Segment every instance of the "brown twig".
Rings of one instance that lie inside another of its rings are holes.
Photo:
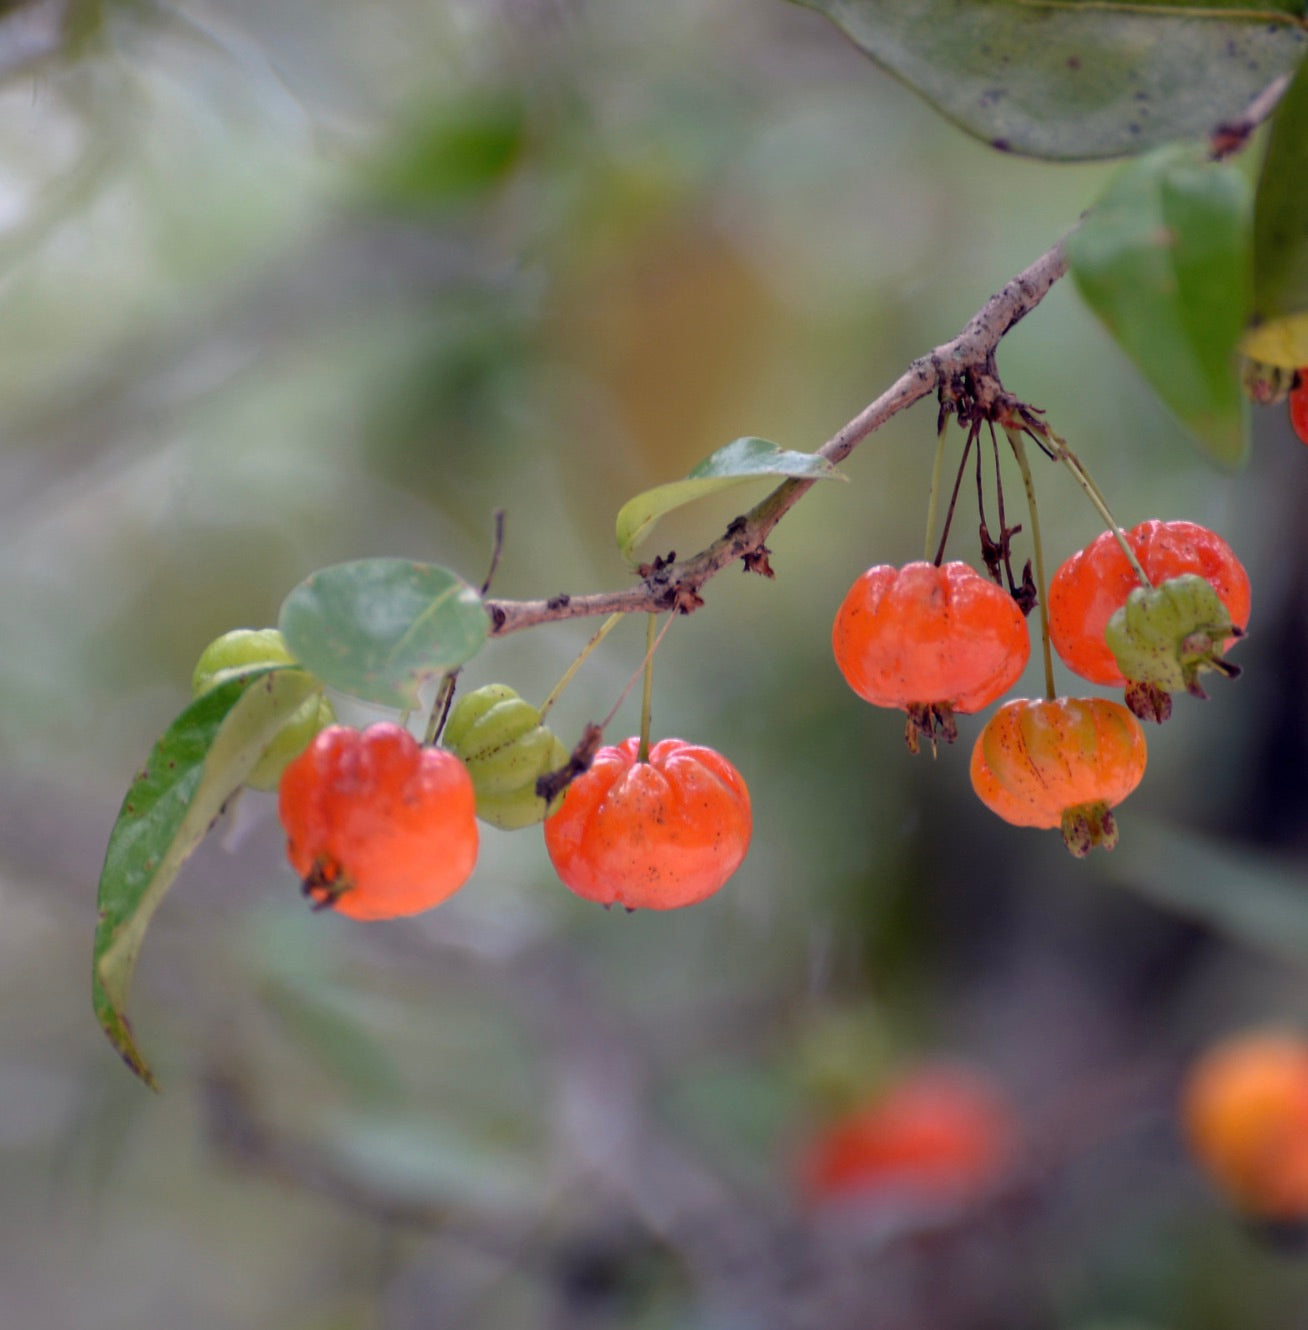
[[[698,554],[680,562],[655,563],[651,568],[642,567],[641,583],[618,591],[526,601],[486,600],[495,637],[548,622],[614,613],[690,612],[701,603],[700,588],[725,567],[742,560],[747,569],[767,569],[765,540],[779,521],[816,482],[810,479],[787,479],[748,512],[733,520],[723,535]],[[1039,304],[1067,271],[1065,236],[989,298],[957,336],[912,362],[900,378],[820,447],[817,454],[835,465],[895,415],[935,391],[953,397],[955,385],[970,380],[985,385],[998,385],[993,359],[1001,339]],[[1276,78],[1252,100],[1243,113],[1214,127],[1208,137],[1212,157],[1218,161],[1245,147],[1254,130],[1271,116],[1288,85],[1289,74]]]
[[[772,529],[816,481],[788,478],[704,550],[686,560],[659,567],[637,585],[616,591],[538,600],[487,600],[495,637],[548,622],[613,613],[663,612],[693,604],[701,587],[727,565],[759,556]],[[1002,337],[1039,303],[1067,269],[1062,239],[985,303],[956,337],[913,362],[899,379],[819,448],[817,454],[834,464],[846,458],[860,443],[896,415],[971,367],[987,365]]]

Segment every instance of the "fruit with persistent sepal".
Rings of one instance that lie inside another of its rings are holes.
[[[996,815],[1017,826],[1061,829],[1067,849],[1079,858],[1096,846],[1112,849],[1119,836],[1111,810],[1132,792],[1143,777],[1147,756],[1145,737],[1137,720],[1123,705],[1106,699],[1061,698],[1053,700],[1016,699],[1007,703],[992,716],[976,740],[971,759],[971,781],[978,796]]]
[[[440,903],[464,884],[475,866],[479,842],[473,786],[465,767],[451,752],[422,746],[402,727],[385,721],[362,731],[342,726],[328,726],[284,772],[279,794],[279,812],[286,835],[288,860],[301,878],[305,892],[317,905],[360,920],[376,920],[420,913]]]
[[[718,891],[744,860],[752,833],[751,805],[745,781],[730,761],[714,750],[671,737],[650,747],[647,760],[641,760],[639,739],[633,737],[618,745],[600,748],[588,770],[569,785],[557,810],[546,819],[544,831],[548,855],[565,886],[585,899],[632,909],[670,909],[698,903]]]
[[[1105,532],[1062,564],[1051,580],[1048,599],[1051,642],[1066,666],[1093,683],[1137,688],[1128,693],[1128,702],[1141,718],[1163,719],[1171,712],[1168,690],[1124,672],[1107,640],[1108,623],[1142,584],[1113,532]],[[1214,639],[1203,652],[1205,664],[1184,658],[1193,655],[1186,631],[1175,637],[1174,666],[1183,687],[1190,669],[1215,668],[1230,672],[1223,655],[1246,629],[1250,611],[1250,581],[1244,568],[1222,537],[1192,522],[1149,520],[1122,534],[1154,587],[1176,578],[1194,574],[1209,584],[1218,597],[1230,630],[1227,636],[1216,635],[1218,615],[1187,593],[1178,600],[1170,595],[1143,602],[1164,626],[1169,618],[1191,618],[1194,633],[1211,626]],[[1156,675],[1160,668],[1156,659],[1150,668]]]
[[[1031,649],[1024,615],[1011,595],[964,563],[934,564],[914,561],[899,569],[885,564],[868,569],[851,587],[835,616],[832,641],[836,663],[852,689],[870,704],[907,711],[906,742],[915,753],[921,739],[952,742],[957,734],[953,714],[977,712],[1001,696],[1021,676]]]

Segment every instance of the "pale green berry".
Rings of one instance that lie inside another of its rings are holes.
[[[192,695],[197,697],[229,679],[260,666],[296,663],[278,629],[242,629],[230,630],[208,645],[202,653],[193,673]],[[318,693],[305,701],[287,720],[274,737],[244,783],[258,790],[276,790],[286,766],[305,749],[318,731],[335,721],[334,709],[324,695]]]
[[[443,744],[466,764],[476,792],[478,817],[504,830],[515,830],[543,821],[551,807],[536,792],[537,779],[566,765],[570,752],[551,730],[541,724],[539,711],[506,685],[490,684],[463,696],[451,711],[442,738]]]

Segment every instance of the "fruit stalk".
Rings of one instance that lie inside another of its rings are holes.
[[[1036,581],[1038,586],[1037,601],[1040,619],[1042,652],[1045,677],[1046,697],[1052,701],[1057,695],[1054,681],[1047,600],[1047,584],[1044,567],[1043,547],[1034,482],[1021,433],[1006,425],[1005,430],[1021,473],[1027,497],[1031,521],[1031,529]]]

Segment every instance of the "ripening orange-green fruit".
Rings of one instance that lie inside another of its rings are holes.
[[[1196,1159],[1236,1207],[1252,1217],[1273,1221],[1308,1221],[1308,1042],[1298,1034],[1279,1030],[1255,1030],[1232,1036],[1209,1049],[1189,1071],[1182,1090],[1181,1113],[1187,1140]]]
[[[1051,580],[1048,599],[1051,642],[1062,660],[1073,672],[1094,683],[1110,686],[1129,684],[1104,636],[1110,619],[1125,606],[1131,593],[1142,586],[1113,532],[1105,532],[1062,564]],[[1149,580],[1156,585],[1185,574],[1195,574],[1211,584],[1229,616],[1233,636],[1217,645],[1219,650],[1229,649],[1248,625],[1251,594],[1249,576],[1227,543],[1215,533],[1193,522],[1149,520],[1123,533]]]
[[[973,788],[983,803],[1004,820],[1021,827],[1061,828],[1066,847],[1079,858],[1095,846],[1112,849],[1119,837],[1111,809],[1127,797],[1142,780],[1147,758],[1146,740],[1137,719],[1122,705],[1106,699],[1059,698],[1054,700],[1018,699],[1008,702],[993,715],[978,736],[972,754],[970,771]]]
[[[832,641],[836,663],[852,689],[870,704],[907,711],[906,739],[911,752],[918,749],[919,737],[950,742],[956,737],[953,714],[977,712],[1001,696],[1020,677],[1031,652],[1025,618],[1011,595],[964,563],[913,562],[899,569],[885,564],[870,568],[855,581],[836,613]]]
[[[279,791],[279,814],[288,838],[287,857],[315,904],[359,920],[378,920],[421,913],[452,895],[471,875],[479,850],[475,793],[465,766],[451,752],[422,746],[402,726],[380,722],[362,731],[338,725],[325,728],[284,771]]]

